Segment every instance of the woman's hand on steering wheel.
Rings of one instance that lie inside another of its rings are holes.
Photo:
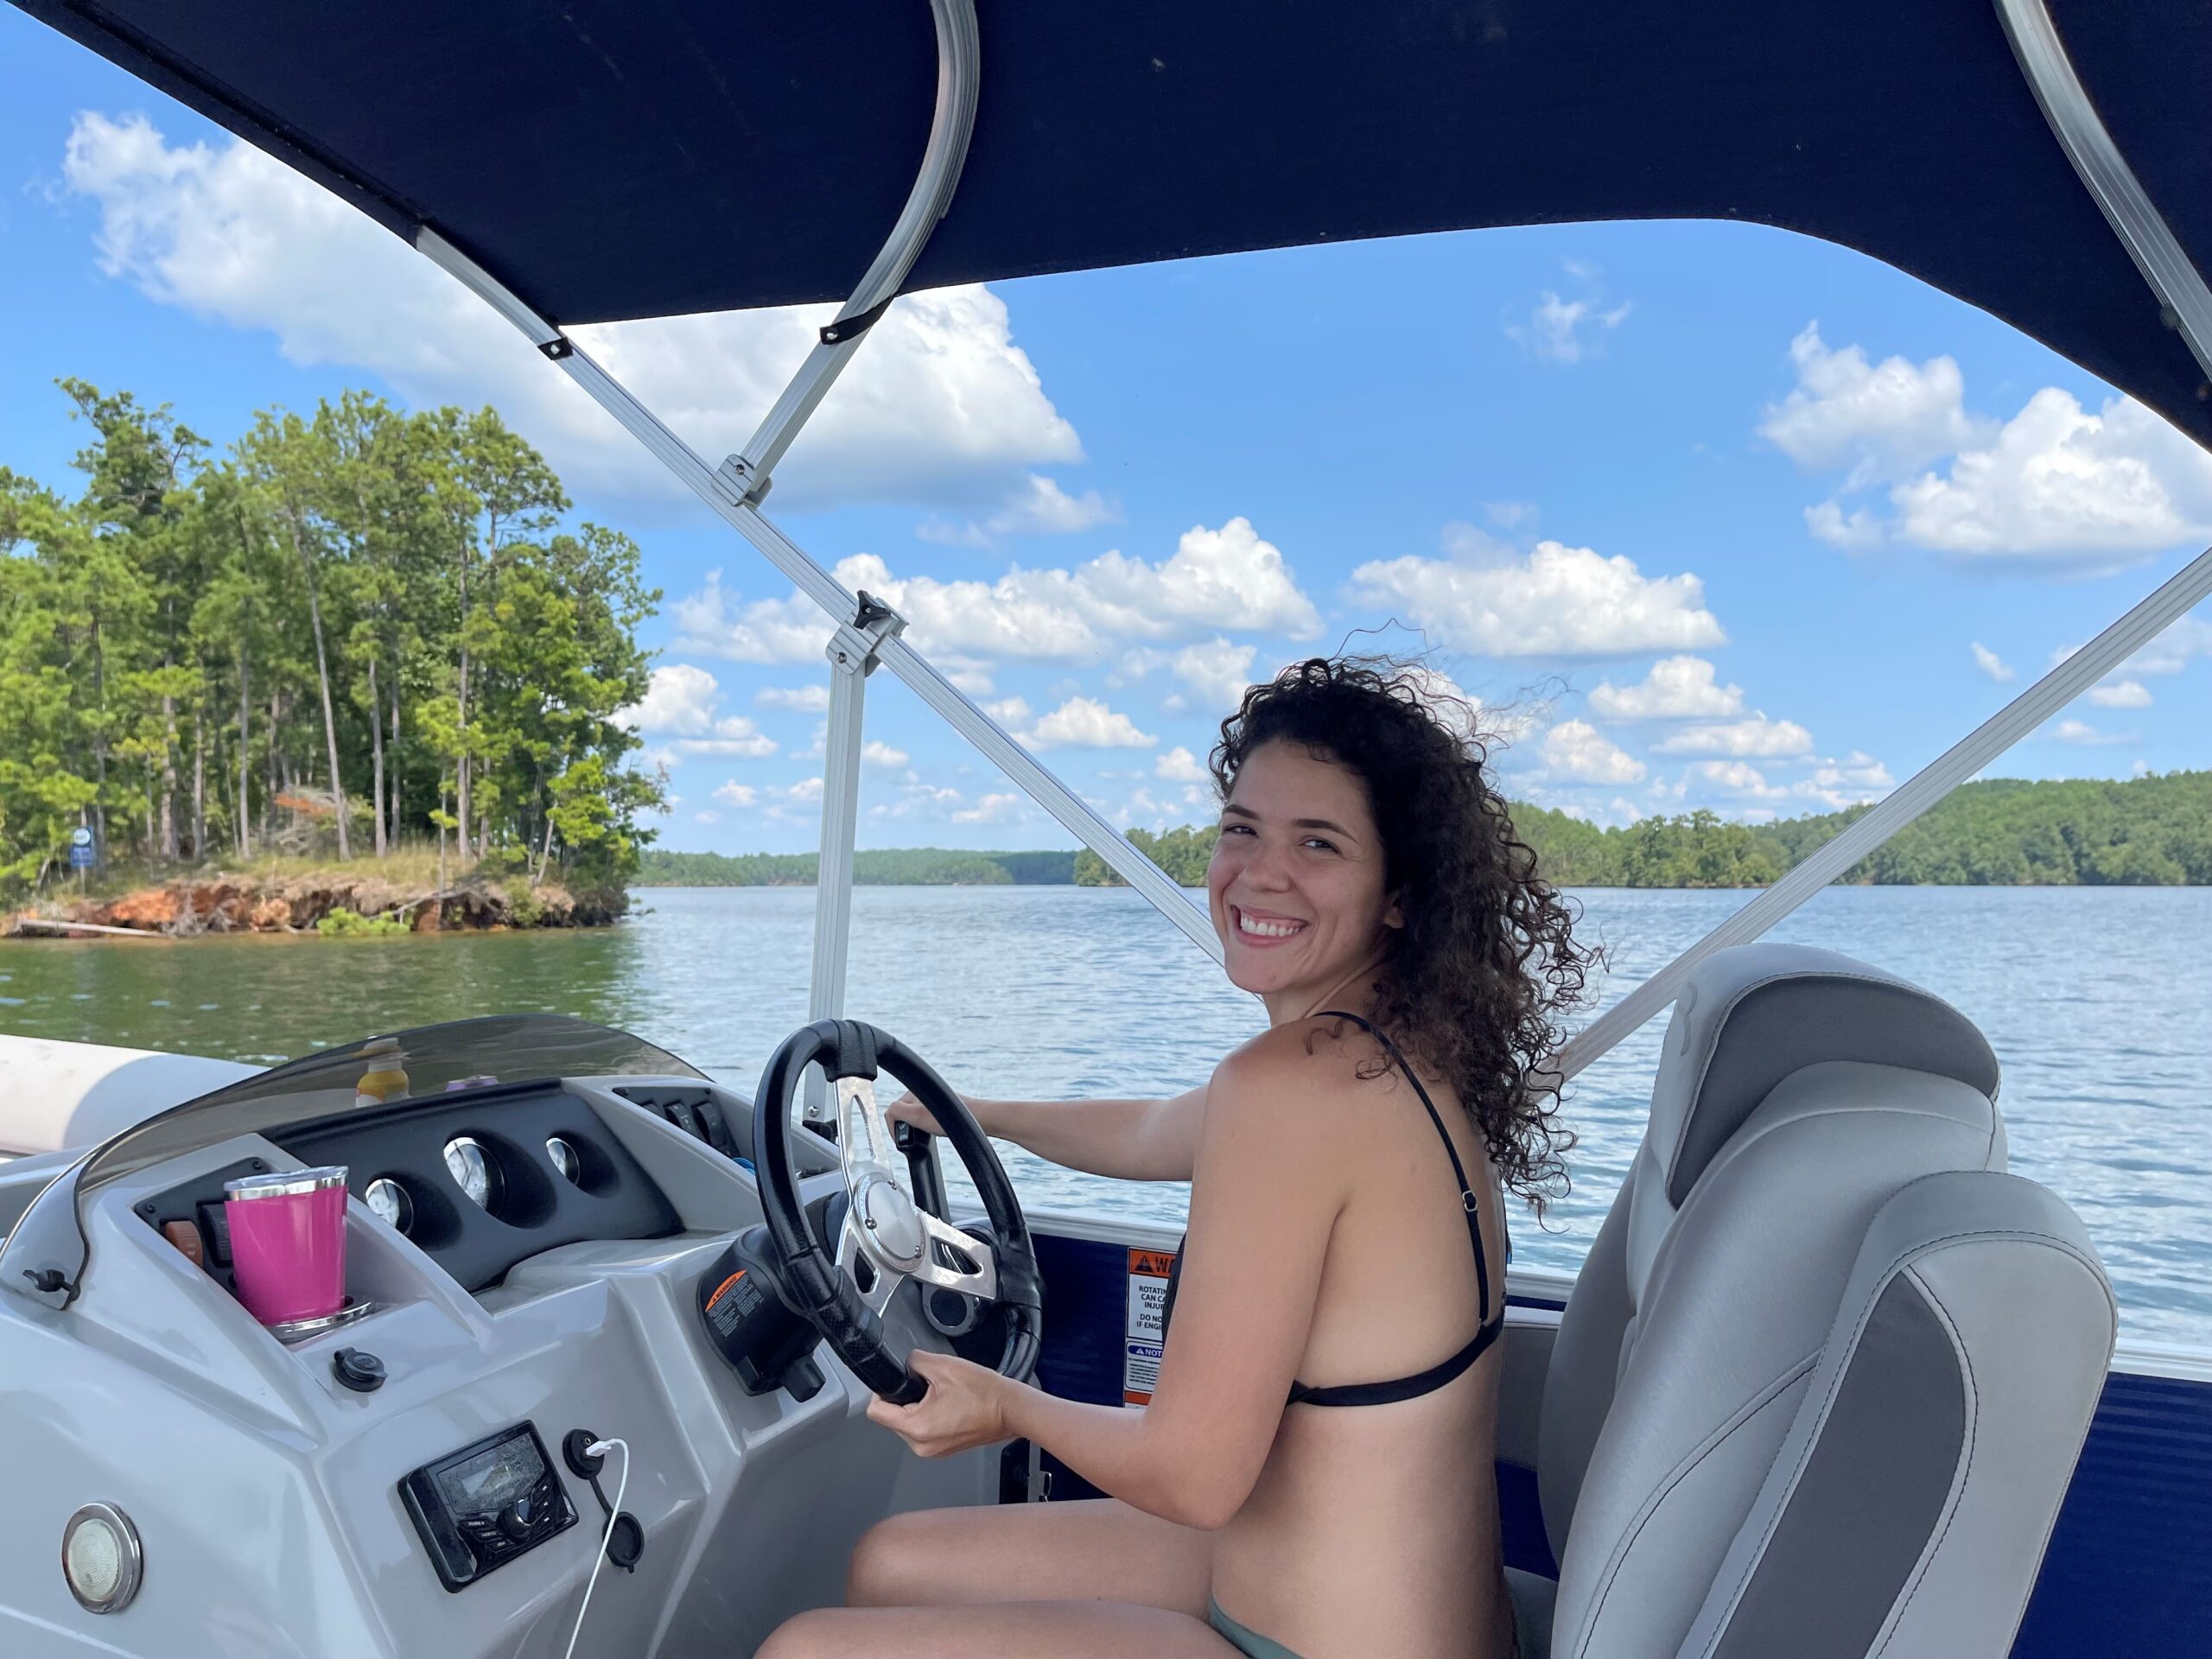
[[[883,1108],[884,1117],[893,1126],[902,1123],[909,1124],[931,1135],[942,1135],[944,1132],[934,1115],[923,1104],[910,1089]]]
[[[901,1406],[879,1396],[871,1399],[866,1411],[870,1420],[901,1436],[915,1453],[925,1458],[941,1458],[1011,1438],[1005,1421],[1006,1389],[1022,1385],[996,1372],[954,1356],[917,1348],[906,1361],[910,1370],[927,1383],[927,1392],[918,1403]]]

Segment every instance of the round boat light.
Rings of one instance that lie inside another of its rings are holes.
[[[65,1580],[79,1605],[96,1615],[117,1612],[128,1606],[139,1589],[143,1574],[143,1555],[138,1534],[128,1516],[111,1504],[95,1503],[85,1505],[73,1514],[65,1528],[61,1553]]]

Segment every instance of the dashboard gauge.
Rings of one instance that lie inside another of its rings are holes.
[[[444,1159],[450,1173],[465,1195],[480,1206],[489,1211],[498,1198],[497,1166],[479,1142],[464,1135],[449,1141],[444,1148]]]
[[[546,1146],[550,1158],[562,1176],[573,1185],[582,1185],[582,1161],[575,1147],[565,1138],[556,1135],[547,1140]]]
[[[369,1184],[363,1195],[365,1202],[374,1213],[388,1224],[404,1235],[410,1231],[414,1218],[414,1208],[411,1199],[404,1185],[391,1178],[378,1178]]]

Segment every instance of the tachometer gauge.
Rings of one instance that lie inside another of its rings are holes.
[[[398,1182],[389,1178],[378,1178],[369,1184],[363,1195],[365,1202],[374,1213],[388,1224],[404,1235],[411,1230],[414,1206],[406,1189]]]
[[[556,1135],[548,1139],[546,1145],[550,1158],[562,1176],[573,1185],[582,1185],[582,1164],[575,1148],[563,1137]]]
[[[497,1166],[480,1145],[470,1137],[463,1136],[453,1140],[444,1147],[444,1159],[451,1175],[466,1196],[480,1207],[489,1210],[497,1197]]]

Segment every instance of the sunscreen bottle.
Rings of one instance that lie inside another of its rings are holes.
[[[410,1082],[404,1068],[404,1058],[395,1039],[378,1039],[368,1044],[361,1052],[366,1066],[357,1085],[356,1106],[370,1107],[407,1097]]]

